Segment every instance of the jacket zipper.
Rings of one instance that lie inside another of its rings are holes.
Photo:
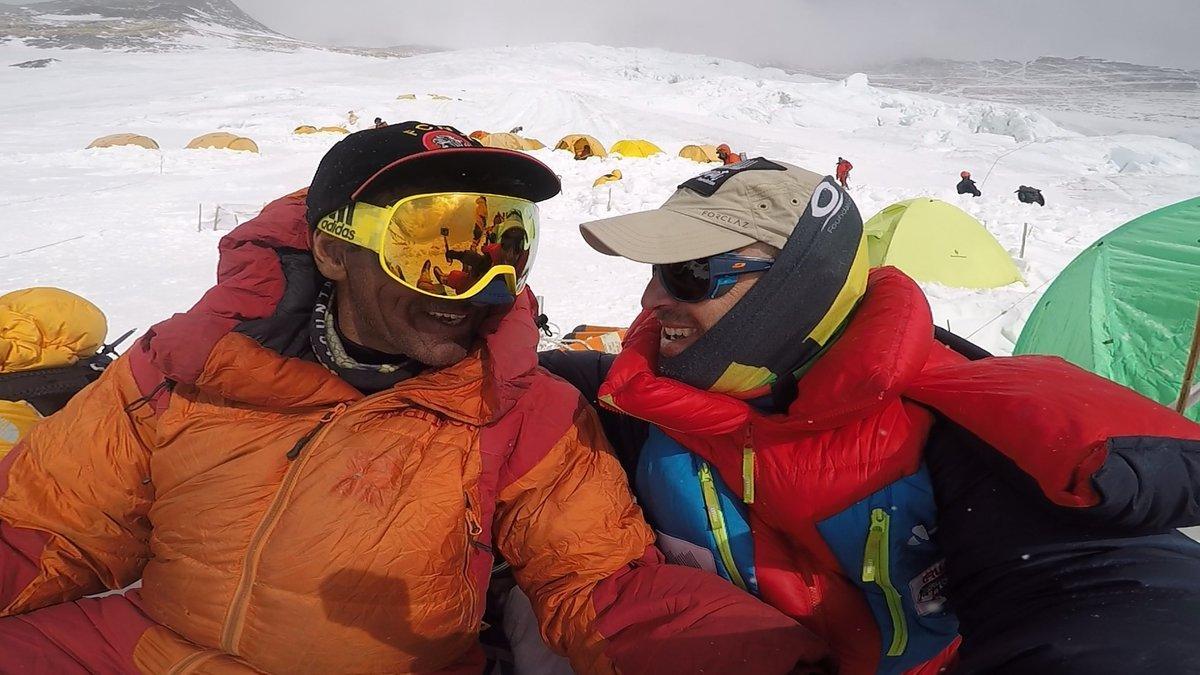
[[[320,433],[327,429],[327,425],[349,406],[344,403],[340,403],[320,417],[314,428],[301,437],[287,454],[289,462],[288,468],[278,488],[261,521],[248,542],[242,569],[227,615],[221,638],[221,648],[224,652],[236,655],[244,618],[245,611],[258,561],[267,536],[277,522],[282,512],[284,503],[289,495],[305,462],[290,461],[299,457],[303,448],[316,441]]]
[[[743,590],[747,590],[747,586],[740,574],[735,562],[725,523],[724,517],[710,466],[707,462],[702,462],[698,473],[699,481],[702,492],[711,531],[715,539],[719,554],[732,582]]]
[[[882,588],[892,622],[893,633],[887,656],[901,656],[906,649],[908,638],[908,628],[906,618],[903,611],[901,597],[891,582],[889,563],[889,536],[890,516],[883,508],[874,508],[871,513],[862,571],[862,582],[875,584]]]
[[[752,425],[747,425],[744,444],[743,445],[742,465],[743,485],[743,503],[748,504],[753,504],[755,499],[755,452],[753,442],[752,429]]]
[[[467,614],[464,623],[469,626],[474,627],[475,618],[474,618],[477,601],[477,591],[470,568],[471,561],[473,553],[472,549],[490,550],[491,549],[477,540],[483,530],[478,518],[474,512],[472,502],[468,493],[464,492],[466,544],[464,551],[463,575],[468,591],[469,602],[466,610]]]
[[[213,657],[217,656],[220,652],[213,650],[204,650],[192,654],[184,658],[179,661],[167,671],[165,675],[185,675],[193,670],[203,662]]]

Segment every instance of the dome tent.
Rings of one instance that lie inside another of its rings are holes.
[[[526,138],[510,133],[494,133],[490,134],[484,134],[478,139],[484,146],[524,151],[543,149],[546,145],[535,139]]]
[[[214,132],[194,138],[187,144],[186,149],[224,149],[257,153],[259,149],[256,143],[250,139],[226,132]]]
[[[995,288],[1023,280],[1010,255],[978,220],[953,205],[932,198],[917,198],[896,203],[883,209],[864,225],[871,267],[889,265],[897,267],[915,279],[963,288]]]
[[[610,150],[610,154],[618,154],[628,158],[644,158],[664,152],[658,146],[646,140],[636,139],[627,139],[616,142]]]
[[[681,149],[678,156],[698,162],[703,163],[712,163],[721,162],[720,158],[717,156],[716,147],[711,145],[687,145]]]
[[[318,131],[320,133],[333,133],[345,135],[350,133],[349,130],[344,127],[340,126],[325,126],[319,128]]]
[[[155,150],[159,149],[159,145],[152,139],[148,137],[136,134],[125,133],[104,136],[96,139],[87,146],[88,149],[95,148],[104,148],[122,146],[136,146]]]
[[[1031,313],[1014,348],[1015,354],[1052,354],[1133,389],[1165,405],[1175,406],[1180,394],[1200,298],[1200,196],[1145,214],[1110,232],[1083,251],[1053,281]],[[1200,403],[1184,411],[1189,418],[1200,422]]]
[[[605,149],[604,145],[592,136],[580,134],[572,134],[564,137],[556,144],[555,150],[564,150],[575,152],[578,147],[589,151],[590,156],[602,157],[606,157],[608,153]]]
[[[293,132],[295,134],[302,135],[313,134],[318,132],[317,127],[310,125],[302,125],[295,128]]]

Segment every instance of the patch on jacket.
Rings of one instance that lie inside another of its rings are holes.
[[[948,581],[945,568],[945,560],[941,559],[934,563],[908,582],[909,588],[917,614],[922,617],[938,614],[945,610]]]

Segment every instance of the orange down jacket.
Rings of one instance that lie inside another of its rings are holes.
[[[57,673],[332,673],[479,672],[482,604],[495,554],[501,553],[532,600],[545,637],[581,672],[780,672],[823,657],[824,650],[807,631],[717,577],[663,562],[590,408],[570,386],[537,367],[531,296],[527,291],[509,311],[493,315],[476,350],[460,364],[416,376],[368,397],[302,354],[316,287],[302,193],[281,199],[222,240],[218,282],[193,309],[156,325],[97,381],[27,436],[0,465],[0,615],[0,672],[22,666]],[[80,597],[140,580],[142,589],[97,600]]]

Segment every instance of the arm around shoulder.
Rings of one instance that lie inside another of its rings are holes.
[[[577,673],[720,672],[789,673],[798,665],[818,664],[826,655],[824,645],[813,635],[781,613],[716,576],[686,567],[665,564],[653,544],[654,536],[632,498],[624,472],[610,450],[593,410],[581,404],[570,426],[544,455],[500,491],[497,515],[497,544],[513,567],[518,582],[531,599],[544,636],[553,648],[568,655]]]

